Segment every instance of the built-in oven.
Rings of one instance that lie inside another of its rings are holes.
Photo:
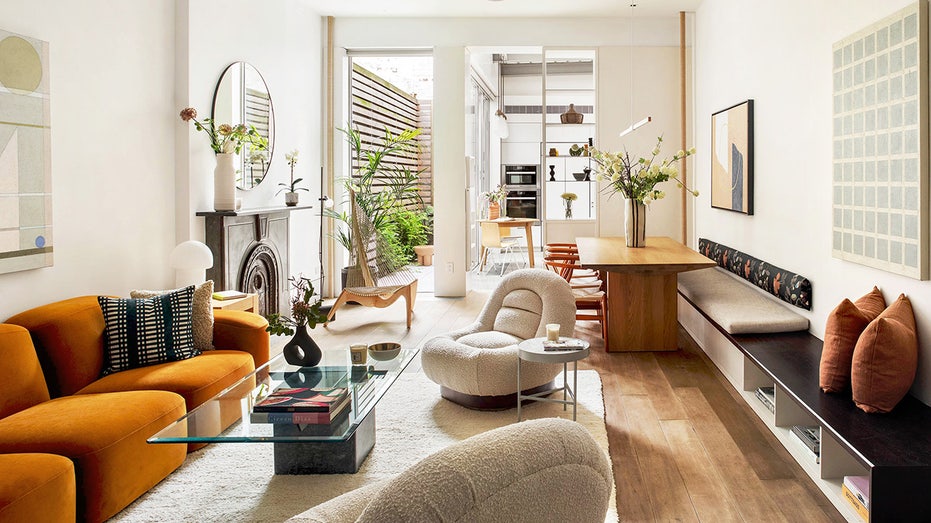
[[[515,186],[508,186],[508,193],[505,199],[505,213],[507,217],[516,218],[529,218],[540,219],[539,192],[536,188],[515,189]]]
[[[538,187],[538,177],[539,165],[528,165],[503,165],[502,185],[507,186],[529,186]]]

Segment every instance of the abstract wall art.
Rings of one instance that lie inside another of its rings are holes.
[[[749,215],[753,215],[753,100],[748,100],[712,114],[712,150],[711,201],[712,207],[734,211]]]
[[[928,2],[921,0],[835,43],[832,56],[833,91],[832,252],[834,257],[922,280],[929,278],[928,159]]]
[[[52,207],[51,202],[49,62],[48,42],[0,30],[0,273],[20,271],[52,265]]]

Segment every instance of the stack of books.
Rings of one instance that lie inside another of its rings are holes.
[[[757,399],[767,407],[769,411],[774,413],[775,408],[774,403],[774,387],[759,387],[756,391],[756,395]]]
[[[868,476],[845,476],[843,482],[842,490],[844,498],[855,508],[857,512],[865,521],[869,521],[869,502],[870,484]]]
[[[808,455],[812,458],[815,463],[820,463],[820,426],[803,426],[797,425],[791,427],[791,432],[795,439],[801,443],[802,448],[806,450]]]
[[[562,338],[559,341],[553,341],[547,340],[543,342],[544,351],[557,351],[580,350],[584,349],[584,345],[583,340]]]
[[[325,389],[309,388],[279,388],[254,405],[250,420],[254,423],[268,423],[301,425],[312,424],[329,425],[349,411],[350,396],[347,387]]]

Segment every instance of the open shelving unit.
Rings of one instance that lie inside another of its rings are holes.
[[[592,147],[595,142],[596,66],[597,50],[588,48],[543,48],[543,96],[541,158],[541,172],[543,192],[544,242],[559,241],[572,241],[579,236],[596,236],[598,229],[598,194],[593,169],[586,180],[584,169],[592,169],[592,159],[584,153],[580,156],[570,156],[571,145]],[[560,115],[567,110],[572,103],[577,111],[584,114],[582,123],[561,123]],[[577,198],[572,204],[572,214],[569,218],[561,195],[568,192],[576,194]],[[550,154],[555,150],[558,154]]]

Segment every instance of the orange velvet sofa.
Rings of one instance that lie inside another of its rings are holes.
[[[101,377],[104,360],[103,348],[104,318],[95,296],[84,296],[49,304],[15,315],[0,326],[0,436],[0,516],[0,521],[103,521],[111,517],[180,466],[188,450],[198,446],[146,443],[150,436],[269,360],[267,321],[259,315],[238,311],[215,311],[214,350],[183,360],[127,370]],[[225,427],[236,419],[222,420]],[[73,464],[70,469],[61,457]]]

